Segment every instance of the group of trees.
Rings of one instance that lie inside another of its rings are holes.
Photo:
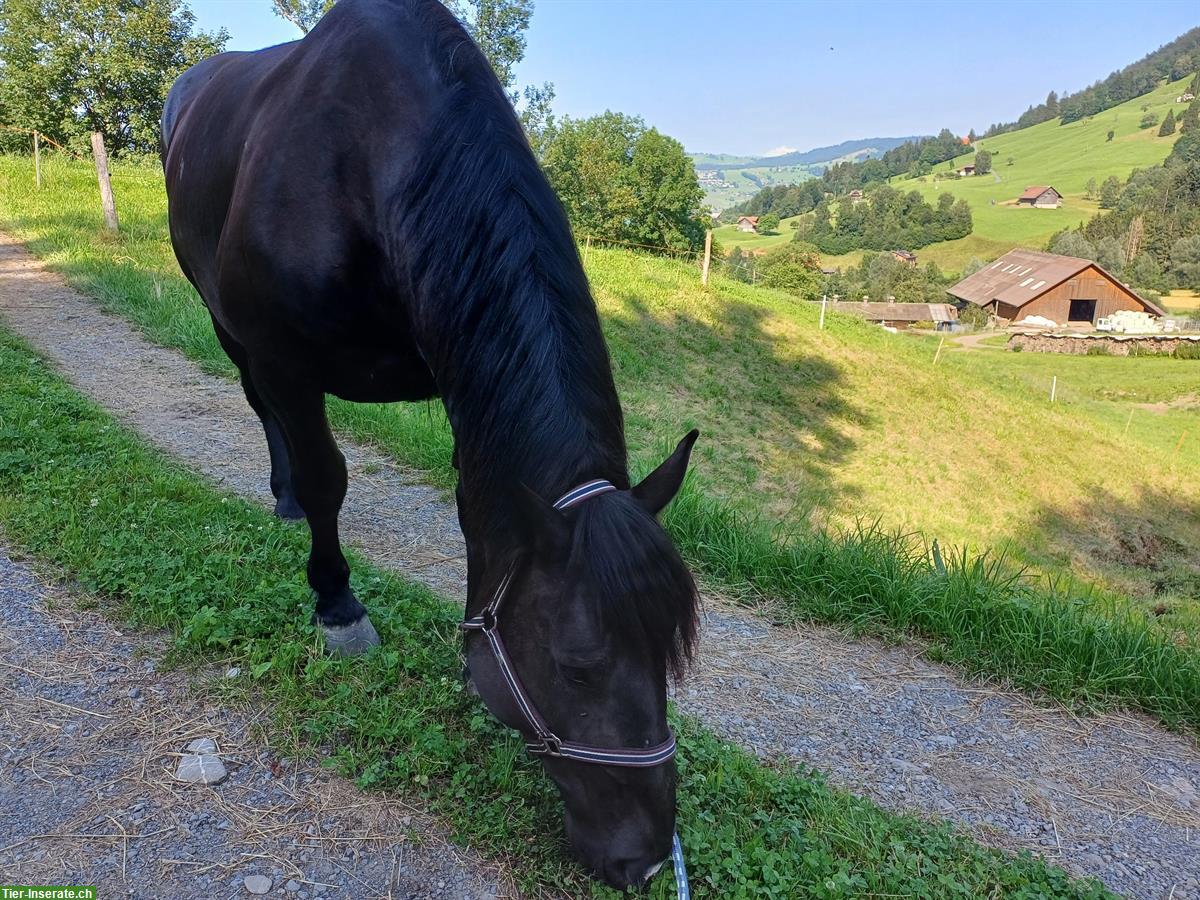
[[[970,234],[974,223],[966,200],[957,200],[950,194],[940,194],[936,206],[930,205],[917,191],[901,192],[887,185],[877,185],[862,203],[855,203],[844,197],[833,209],[826,200],[816,207],[812,221],[797,229],[796,240],[810,243],[826,254],[840,254],[859,249],[888,250],[899,248],[914,249],[936,242],[961,238]]]
[[[785,218],[799,215],[809,212],[825,199],[825,187],[820,179],[809,179],[797,184],[764,187],[748,200],[723,212],[720,219],[725,222],[735,222],[739,216],[761,216],[772,214]]]
[[[162,105],[170,85],[182,71],[204,58],[222,50],[228,36],[223,30],[211,33],[196,29],[194,16],[182,0],[0,0],[0,122],[43,133],[60,143],[82,149],[93,131],[101,132],[111,153],[155,151]],[[18,137],[23,147],[29,139]]]
[[[947,303],[945,290],[955,279],[944,274],[935,263],[928,263],[923,266],[912,266],[897,259],[889,252],[869,252],[864,254],[859,264],[828,278],[825,287],[830,296],[836,295],[842,300],[857,300],[865,296],[876,302],[892,297],[898,302],[927,303]]]
[[[703,195],[691,162],[680,143],[647,126],[640,118],[609,112],[591,118],[578,120],[563,117],[546,141],[541,164],[561,199],[578,235],[678,249],[697,249],[704,241],[705,225],[698,216]]]
[[[960,138],[948,129],[942,129],[936,137],[928,137],[904,143],[885,152],[881,157],[854,162],[848,161],[832,165],[823,172],[822,179],[825,190],[835,195],[842,195],[854,189],[861,189],[872,183],[885,182],[893,176],[906,173],[916,176],[928,175],[937,164],[950,160],[968,150]]]
[[[1175,40],[1157,49],[1142,59],[1075,93],[1060,97],[1052,90],[1043,103],[1029,107],[1015,122],[994,124],[984,133],[987,137],[1023,128],[1058,117],[1066,124],[1098,113],[1152,91],[1164,78],[1175,80],[1185,77],[1200,68],[1200,27],[1190,30]]]
[[[100,131],[113,155],[156,151],[161,113],[169,86],[184,69],[224,48],[228,36],[223,30],[211,33],[199,30],[184,0],[0,0],[0,123],[40,132],[60,143],[86,150],[89,132]],[[444,0],[479,45],[521,117],[532,146],[563,201],[579,234],[673,248],[697,249],[703,242],[700,202],[703,196],[689,158],[679,143],[632,117],[610,112],[590,119],[555,122],[551,109],[553,85],[514,87],[516,66],[524,56],[533,0]],[[334,4],[334,0],[271,0],[276,12],[306,34]],[[1,150],[28,146],[27,136],[2,132]]]

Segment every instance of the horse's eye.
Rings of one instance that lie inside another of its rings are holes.
[[[592,682],[592,677],[593,673],[591,669],[585,667],[566,665],[560,665],[560,671],[565,679],[581,686],[589,686]]]

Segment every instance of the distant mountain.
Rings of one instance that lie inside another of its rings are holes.
[[[796,151],[773,156],[765,156],[752,158],[728,154],[691,153],[697,171],[709,171],[719,169],[735,169],[817,164],[830,162],[851,155],[879,155],[886,151],[917,138],[913,136],[868,138],[846,141],[836,145],[821,147],[805,151]]]

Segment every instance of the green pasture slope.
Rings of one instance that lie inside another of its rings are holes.
[[[714,244],[718,251],[726,252],[737,246],[745,252],[764,252],[787,243],[794,238],[795,232],[790,224],[803,217],[796,216],[781,220],[780,225],[773,234],[748,233],[739,231],[736,225],[723,225],[713,229]]]
[[[107,613],[137,626],[169,629],[180,663],[236,660],[248,677],[214,689],[270,706],[276,742],[294,744],[293,754],[312,755],[321,745],[335,748],[332,763],[365,786],[400,790],[445,819],[457,841],[508,863],[528,895],[618,898],[567,862],[555,791],[512,734],[491,720],[460,683],[456,605],[354,559],[355,587],[381,633],[382,648],[357,661],[326,658],[308,618],[310,603],[303,573],[308,541],[304,527],[279,522],[261,508],[220,493],[182,465],[164,458],[80,396],[21,344],[0,328],[0,522],[5,538],[104,598]],[[716,738],[693,721],[674,716],[679,739],[679,826],[697,898],[926,897],[1109,898],[1095,881],[1076,881],[1025,852],[1015,857],[986,849],[947,827],[887,812],[825,784],[820,775],[781,764],[761,764],[751,755]],[[654,900],[675,896],[669,866],[647,893]]]
[[[817,329],[817,311],[787,296],[715,277],[710,290],[700,289],[696,269],[684,263],[592,247],[588,266],[625,407],[634,466],[645,469],[691,426],[701,428],[694,478],[667,523],[701,575],[735,596],[776,598],[780,615],[836,622],[858,629],[916,633],[968,671],[1000,675],[1023,687],[1078,701],[1137,705],[1169,721],[1200,725],[1200,605],[1196,601],[1200,442],[1176,443],[1195,418],[1181,401],[1200,392],[1200,365],[1187,359],[1056,360],[987,351],[944,353],[934,368],[936,341],[889,335],[854,318],[831,317],[824,332]],[[198,299],[177,271],[167,240],[161,175],[151,168],[116,166],[114,182],[125,231],[115,243],[99,236],[93,173],[86,165],[47,160],[45,190],[33,192],[27,159],[0,159],[0,221],[77,285],[138,325],[154,341],[180,348],[212,371],[232,375]],[[329,404],[335,425],[423,471],[438,485],[451,485],[450,434],[436,406],[344,404]],[[1055,575],[1054,581],[1011,578],[1016,563]],[[933,567],[926,541],[940,539],[949,571]],[[1070,573],[1109,590],[1089,593],[1062,577]],[[1059,403],[1046,402],[1050,374],[1059,376]],[[1008,554],[1007,564],[975,554],[988,547]]]
[[[1158,138],[1158,127],[1140,129],[1139,122],[1148,111],[1163,119],[1169,109],[1178,115],[1182,107],[1174,101],[1190,83],[1190,76],[1094,116],[1062,126],[1056,119],[1013,132],[979,140],[975,146],[993,154],[993,174],[946,181],[897,177],[891,182],[896,189],[917,190],[929,201],[946,191],[969,201],[974,219],[974,232],[965,238],[926,247],[917,252],[922,261],[934,261],[948,271],[959,271],[974,257],[989,260],[1019,245],[1041,249],[1055,232],[1088,220],[1098,212],[1098,203],[1084,199],[1086,183],[1094,178],[1098,185],[1111,175],[1124,181],[1134,169],[1157,165],[1167,157],[1179,133]],[[1030,185],[1052,185],[1065,196],[1062,208],[1055,210],[1020,208],[1010,203]],[[937,166],[935,171],[952,171],[973,161],[974,151]],[[1116,132],[1111,142],[1105,140],[1108,130]]]

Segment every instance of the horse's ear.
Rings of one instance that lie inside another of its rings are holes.
[[[565,517],[534,490],[521,482],[515,492],[517,523],[525,543],[532,546],[537,552],[552,554],[565,552],[569,547],[570,533]]]
[[[674,497],[678,491],[686,474],[692,448],[699,435],[699,430],[693,429],[680,441],[672,455],[631,490],[632,495],[651,515],[657,515]]]

